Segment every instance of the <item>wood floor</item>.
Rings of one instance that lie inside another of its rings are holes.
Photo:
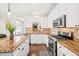
[[[30,48],[29,52],[29,56],[48,56],[48,50],[46,46],[47,45],[41,44],[32,44],[34,45],[30,45],[30,47],[28,48]]]

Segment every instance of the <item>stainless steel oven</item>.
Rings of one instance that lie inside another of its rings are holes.
[[[56,49],[57,51],[56,45],[57,47],[57,42],[55,38],[53,38],[49,37],[48,46],[48,51],[50,56],[56,56],[57,54]]]
[[[49,55],[52,56],[57,56],[57,40],[65,39],[66,41],[66,37],[68,39],[72,39],[73,41],[73,33],[71,32],[58,32],[58,35],[55,36],[51,35],[47,38],[49,38],[48,43],[48,47]]]

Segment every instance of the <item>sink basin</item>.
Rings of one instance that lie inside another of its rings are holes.
[[[0,38],[4,38],[7,37],[5,34],[0,34]]]

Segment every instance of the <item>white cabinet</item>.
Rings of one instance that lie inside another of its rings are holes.
[[[16,57],[17,56],[27,56],[29,52],[29,37],[27,38],[26,39],[17,49],[13,52]],[[14,52],[15,52],[16,53],[14,53]]]
[[[22,48],[23,44],[22,44],[18,47],[17,48],[17,49],[13,51],[13,56],[20,56],[21,54],[21,50],[23,47]]]
[[[29,37],[19,46],[13,53],[14,56],[27,56],[29,52]]]
[[[32,34],[31,37],[31,44],[44,44],[48,45],[48,36],[45,34]]]
[[[31,44],[39,44],[39,40],[41,43],[40,36],[37,34],[32,34],[31,37]]]
[[[25,55],[28,55],[29,51],[29,36],[25,42],[24,41],[25,45],[25,50],[24,51]]]
[[[48,35],[44,34],[43,37],[43,38],[45,41],[44,42],[48,48]]]
[[[13,56],[27,56],[26,52],[27,54],[26,48],[27,50],[26,43],[24,43],[19,47],[21,48],[17,48],[19,49],[15,52]]]
[[[79,25],[78,21],[79,23],[78,19],[79,21],[79,4],[75,3],[70,3],[68,4],[67,5],[66,18],[66,26],[69,27],[75,27],[75,25]]]
[[[57,43],[57,56],[78,56],[72,52],[68,49],[61,45],[62,44]]]

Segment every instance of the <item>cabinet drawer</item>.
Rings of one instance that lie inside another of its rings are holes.
[[[17,54],[23,49],[24,45],[25,44],[21,44],[19,47],[18,46],[16,50],[14,50],[13,55],[16,55]]]
[[[27,50],[26,51],[27,46],[25,42],[24,44],[23,42],[22,47],[20,51],[18,56],[27,56],[26,52]]]
[[[65,56],[78,56],[72,52],[68,49],[61,45],[62,44],[57,43],[57,49],[62,51]],[[63,56],[63,55],[62,54],[62,56]]]

